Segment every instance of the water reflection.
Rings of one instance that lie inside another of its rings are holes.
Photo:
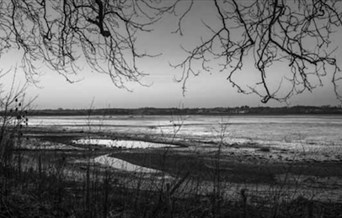
[[[102,139],[79,139],[77,140],[73,140],[72,142],[76,144],[89,145],[100,145],[108,147],[127,148],[161,148],[176,147],[175,145],[167,144],[156,143],[140,141],[128,140],[122,140]]]
[[[123,160],[117,158],[111,157],[107,154],[108,155],[103,155],[95,158],[94,161],[96,163],[102,164],[108,166],[118,169],[130,172],[147,173],[161,173],[161,171],[136,165]]]

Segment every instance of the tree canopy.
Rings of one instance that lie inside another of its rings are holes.
[[[339,67],[335,57],[338,44],[332,41],[332,35],[341,33],[342,18],[341,1],[331,0],[251,0],[247,1],[227,0],[207,0],[215,9],[217,23],[214,27],[202,22],[208,31],[199,44],[186,51],[187,55],[184,60],[173,65],[182,75],[179,81],[185,85],[191,75],[197,75],[201,72],[194,70],[195,63],[200,65],[202,71],[212,71],[211,64],[219,66],[221,71],[227,72],[227,80],[241,93],[256,93],[265,104],[271,99],[285,101],[293,95],[314,89],[316,86],[323,85],[322,78],[328,75],[332,77],[332,82],[337,98],[342,99],[338,84],[342,80]],[[68,79],[70,74],[79,74],[79,59],[85,60],[91,68],[98,72],[108,74],[116,86],[125,88],[125,82],[130,81],[139,82],[144,75],[139,69],[136,62],[137,58],[153,57],[153,55],[140,51],[136,43],[138,32],[148,32],[153,35],[153,25],[167,14],[172,14],[178,18],[174,33],[184,35],[184,21],[190,16],[194,7],[199,1],[193,0],[154,1],[150,0],[118,0],[114,1],[94,0],[0,0],[0,50],[2,54],[13,48],[20,48],[23,52],[22,62],[28,80],[33,80],[33,76],[39,73],[39,65],[45,64]],[[235,80],[234,76],[244,69],[245,62],[253,59],[253,64],[260,80],[251,87]],[[279,63],[287,66],[288,74],[283,76],[278,89],[271,88],[267,76],[277,73],[271,67]],[[291,84],[284,93],[279,91],[285,82]]]

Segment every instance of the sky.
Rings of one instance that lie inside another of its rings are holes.
[[[245,105],[252,106],[284,106],[288,104],[270,101],[266,104],[262,104],[258,96],[241,94],[226,80],[227,72],[219,72],[219,68],[214,68],[210,73],[204,72],[198,76],[190,78],[187,83],[185,94],[182,89],[182,84],[174,81],[181,76],[181,71],[170,67],[170,63],[177,64],[186,56],[181,46],[189,49],[200,42],[200,36],[206,38],[207,30],[203,25],[202,21],[214,26],[217,21],[214,12],[212,1],[200,1],[201,3],[195,4],[193,10],[183,22],[184,37],[170,33],[176,28],[177,20],[170,15],[159,21],[153,28],[153,32],[147,35],[139,35],[137,46],[147,50],[151,54],[163,54],[156,57],[139,60],[138,65],[139,69],[148,74],[141,82],[146,86],[130,83],[126,84],[130,91],[115,87],[108,76],[94,72],[85,66],[77,76],[73,77],[78,82],[70,83],[57,73],[43,66],[41,68],[44,73],[39,78],[39,82],[34,85],[30,85],[27,89],[25,98],[30,99],[36,98],[33,103],[34,108],[41,109],[69,108],[76,109],[93,107],[98,108],[112,107],[117,108],[162,107],[232,107]],[[308,92],[292,97],[288,102],[290,106],[299,105],[340,105],[334,94],[330,74],[323,81],[326,85],[314,89],[312,93]],[[0,61],[3,71],[17,67],[16,86],[24,84],[24,74],[20,66],[20,58],[21,50],[14,50],[2,55]],[[249,82],[257,73],[253,67],[252,59],[245,63],[246,67],[239,74],[238,80]],[[14,74],[8,74],[2,79],[3,89],[9,89]],[[337,51],[337,57],[341,57],[342,53]],[[276,69],[282,69],[282,65]]]

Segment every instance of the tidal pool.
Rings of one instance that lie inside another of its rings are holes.
[[[121,170],[127,171],[129,172],[148,173],[161,173],[161,171],[136,165],[123,160],[117,158],[111,157],[107,154],[108,155],[103,155],[95,158],[93,162],[97,163],[115,168]]]
[[[77,140],[73,140],[72,142],[76,144],[91,145],[100,145],[108,147],[127,148],[167,148],[176,147],[176,145],[166,144],[147,142],[142,141],[126,140],[122,140],[102,139],[79,139]]]

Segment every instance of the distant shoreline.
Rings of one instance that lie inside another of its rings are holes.
[[[227,107],[205,108],[150,108],[152,107],[130,109],[120,108],[85,109],[52,109],[32,110],[28,110],[28,116],[82,116],[97,115],[106,116],[125,115],[130,116],[165,115],[206,115],[210,116],[231,115],[317,115],[315,114],[324,115],[335,115],[342,114],[342,107],[330,106],[304,106],[282,107],[253,107],[244,106],[240,107]],[[0,115],[4,114],[3,110]]]

